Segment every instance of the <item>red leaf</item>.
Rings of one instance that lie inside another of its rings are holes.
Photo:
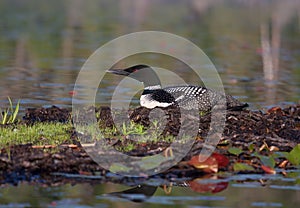
[[[194,191],[200,193],[216,193],[220,192],[228,187],[228,182],[212,183],[201,183],[201,182],[206,179],[196,179],[194,180],[189,182],[190,188]]]
[[[272,168],[268,166],[261,165],[261,168],[268,174],[276,174],[276,171]]]
[[[270,114],[273,113],[282,113],[282,109],[279,107],[274,107],[270,108],[267,112]]]
[[[200,169],[207,173],[214,173],[218,172],[218,162],[216,158],[211,156],[204,161],[202,161],[203,156],[201,155],[196,155],[198,156],[193,156],[189,162],[188,160],[188,164],[193,166],[198,169]]]
[[[229,163],[229,159],[225,156],[221,154],[217,153],[213,153],[212,156],[213,157],[217,160],[219,168],[223,168],[227,167]]]

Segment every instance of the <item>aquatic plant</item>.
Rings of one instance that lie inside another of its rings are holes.
[[[2,110],[0,109],[1,112],[0,117],[0,123],[4,125],[7,124],[11,124],[16,122],[17,120],[17,116],[19,112],[20,103],[20,99],[18,102],[15,107],[14,109],[12,101],[9,96],[8,99],[9,103],[9,107],[4,110]]]

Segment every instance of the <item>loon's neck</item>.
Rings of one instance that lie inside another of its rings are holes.
[[[129,74],[129,78],[130,77],[143,83],[145,89],[153,90],[162,88],[161,87],[161,83],[159,78],[155,71],[151,68],[150,67],[148,68],[144,68],[137,71],[135,71]]]

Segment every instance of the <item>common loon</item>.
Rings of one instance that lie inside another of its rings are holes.
[[[136,65],[128,68],[122,69],[109,69],[107,72],[119,75],[128,76],[141,82],[143,82],[144,86],[144,90],[140,98],[140,102],[141,106],[151,109],[156,107],[160,107],[164,108],[176,104],[186,110],[197,109],[202,112],[206,112],[212,109],[212,107],[216,106],[221,99],[223,98],[227,105],[226,105],[228,110],[241,110],[246,107],[248,107],[248,103],[242,103],[236,99],[229,95],[225,95],[225,100],[222,94],[214,90],[199,86],[193,86],[189,85],[183,86],[173,86],[162,88],[160,81],[156,73],[150,66],[146,65]]]

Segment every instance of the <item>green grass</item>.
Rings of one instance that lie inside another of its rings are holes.
[[[176,138],[173,136],[162,136],[163,127],[162,124],[157,121],[153,121],[150,126],[151,127],[146,127],[140,124],[135,123],[131,121],[129,122],[120,124],[118,127],[106,128],[102,127],[98,128],[98,126],[92,125],[80,125],[76,126],[76,130],[81,134],[86,135],[81,138],[81,142],[86,143],[92,143],[103,138],[109,138],[114,139],[123,143],[115,147],[118,151],[125,152],[129,152],[137,148],[141,144],[153,143],[164,142],[173,142]],[[85,142],[84,139],[86,138],[88,139]]]
[[[8,97],[9,105],[9,107],[3,110],[0,107],[0,123],[4,125],[9,124],[11,124],[17,122],[17,116],[19,112],[20,103],[20,99],[18,102],[15,107],[14,109],[13,104],[10,98],[11,97]]]
[[[171,142],[175,139],[174,138],[173,136],[168,136],[164,137],[161,135],[162,131],[162,127],[161,127],[159,122],[157,121],[153,121],[150,126],[151,127],[147,128],[144,126],[140,124],[135,123],[131,121],[131,122],[127,124],[123,123],[119,128],[112,127],[114,128],[105,128],[101,129],[102,134],[107,138],[111,138],[115,137],[120,138],[128,137],[129,136],[138,138],[138,139],[137,143],[152,142],[157,142],[162,141]]]
[[[72,126],[71,122],[66,124],[58,123],[36,123],[32,126],[23,124],[17,124],[10,126],[4,126],[0,128],[0,147],[11,146],[9,145],[26,144],[30,143],[33,145],[58,145],[69,140],[70,138],[70,134],[69,130],[73,127]],[[128,143],[128,147],[124,147],[127,151],[133,148],[135,143],[138,144],[148,142],[171,141],[175,138],[171,137],[162,138],[161,132],[154,129],[149,130],[140,124],[136,124],[131,121],[128,125],[122,124],[119,129],[115,128],[108,128],[100,129],[102,134],[107,138],[115,138],[122,139],[130,137],[136,137],[137,139],[134,144]],[[88,135],[89,134],[98,135],[92,133],[96,129],[91,127],[82,127],[81,132]],[[100,137],[95,139],[101,139]]]
[[[129,152],[135,149],[136,149],[136,144],[135,144],[131,142],[129,143],[128,143],[125,145],[116,147],[116,151],[117,150],[121,152]]]
[[[57,123],[36,123],[30,126],[24,124],[18,123],[17,117],[19,112],[20,101],[14,106],[10,98],[8,96],[9,107],[1,111],[0,122],[5,126],[0,127],[0,147],[8,147],[12,145],[24,144],[41,145],[58,145],[70,140],[70,134],[69,130],[73,127],[70,121],[68,124]],[[126,143],[121,149],[126,152],[134,149],[136,145],[149,142],[158,142],[162,141],[171,142],[174,140],[174,136],[162,137],[161,134],[163,129],[160,123],[157,121],[152,122],[149,128],[131,121],[132,122],[121,124],[117,129],[116,127],[110,128],[100,128],[101,133],[105,138],[128,139],[132,141]],[[86,126],[84,125],[75,127],[77,131],[85,135],[91,135],[94,141],[102,138],[97,138],[99,134],[98,135],[99,126],[101,126],[101,120],[98,126]]]
[[[37,123],[31,126],[29,126],[20,124],[13,127],[14,128],[2,127],[0,130],[0,147],[3,147],[11,145],[21,144],[25,144],[30,143],[34,145],[57,145],[62,143],[70,139],[70,133],[67,131],[72,127],[71,124],[53,123]]]

